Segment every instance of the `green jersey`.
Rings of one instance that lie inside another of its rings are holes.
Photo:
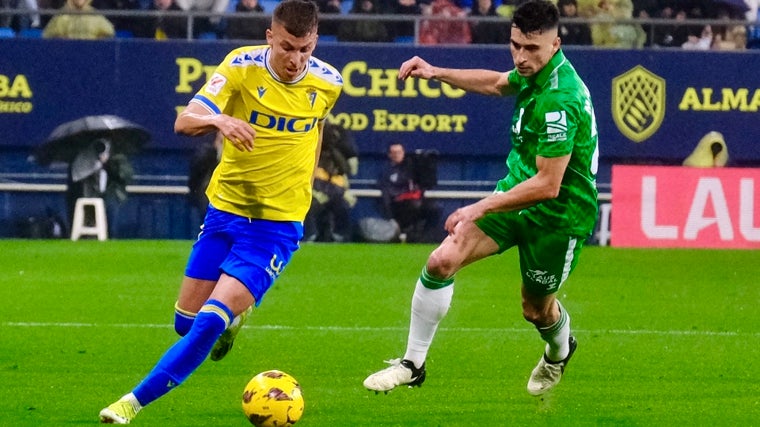
[[[508,175],[497,183],[496,191],[505,191],[537,174],[536,156],[552,158],[570,155],[570,160],[564,175],[558,197],[544,201],[523,210],[521,214],[540,226],[572,235],[587,236],[592,233],[597,217],[597,191],[595,179],[598,161],[597,130],[589,91],[573,67],[560,49],[539,73],[528,78],[523,77],[514,71],[509,74],[509,84],[512,91],[516,90],[516,103],[511,125],[511,138],[512,148],[507,159]]]

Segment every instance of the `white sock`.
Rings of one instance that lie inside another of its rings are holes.
[[[142,405],[140,403],[136,398],[133,393],[130,392],[124,396],[120,399],[118,400],[125,400],[130,402],[134,408],[136,412],[138,412],[142,409]]]
[[[410,326],[406,352],[404,358],[413,362],[417,368],[421,367],[425,360],[439,323],[445,316],[450,306],[453,295],[453,284],[437,289],[428,289],[418,280],[413,294]]]
[[[547,358],[551,361],[558,362],[566,358],[569,353],[570,321],[570,316],[558,300],[556,302],[561,315],[555,324],[545,328],[538,328],[542,338],[547,344],[545,350]]]

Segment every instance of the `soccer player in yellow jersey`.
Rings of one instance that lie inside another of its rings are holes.
[[[148,375],[129,393],[100,412],[102,423],[128,424],[141,408],[159,398],[184,381],[210,354],[213,360],[220,360],[231,348],[234,337],[253,306],[257,305],[290,260],[303,234],[303,222],[311,201],[311,183],[320,150],[322,124],[342,90],[342,77],[331,65],[311,56],[316,46],[318,13],[314,2],[307,0],[284,0],[274,10],[270,29],[266,31],[267,45],[240,48],[232,51],[176,120],[175,131],[190,136],[219,131],[224,137],[224,147],[220,162],[214,172],[206,193],[210,202],[201,232],[189,258],[176,306],[175,329],[182,337],[163,356]]]

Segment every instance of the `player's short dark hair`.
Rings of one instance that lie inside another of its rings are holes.
[[[515,11],[513,16],[512,25],[517,28],[524,34],[528,34],[534,32],[542,33],[546,31],[558,28],[559,22],[559,12],[556,6],[551,1],[545,0],[529,0],[518,7]]]
[[[303,37],[312,32],[316,32],[318,24],[318,9],[316,2],[308,0],[282,0],[275,8],[273,14],[272,21],[276,22],[284,27],[286,31],[296,37]]]

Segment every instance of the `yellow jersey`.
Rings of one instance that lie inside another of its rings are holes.
[[[191,101],[202,105],[214,114],[223,113],[249,122],[256,132],[253,151],[240,151],[225,141],[220,161],[213,174],[206,192],[210,202],[217,209],[246,217],[279,221],[303,221],[311,203],[311,179],[315,166],[315,158],[318,140],[318,123],[326,117],[338,99],[343,85],[342,78],[336,68],[312,56],[303,74],[291,82],[280,81],[269,65],[270,47],[264,45],[243,47],[231,51]]]

